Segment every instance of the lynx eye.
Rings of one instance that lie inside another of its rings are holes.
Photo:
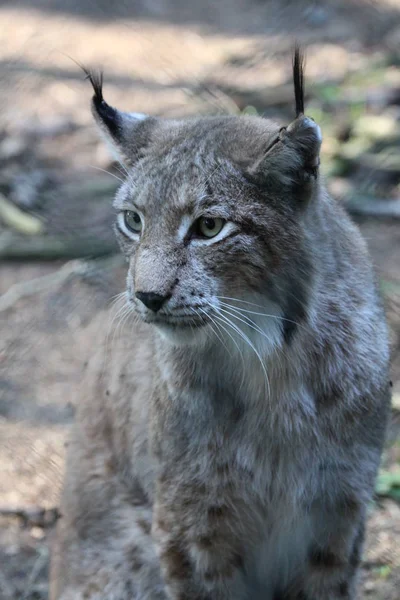
[[[197,220],[196,225],[196,232],[198,236],[208,238],[212,238],[219,234],[225,224],[225,222],[222,218],[202,217]]]
[[[137,234],[141,232],[142,228],[142,221],[140,215],[135,211],[128,210],[124,212],[124,223],[127,229]]]

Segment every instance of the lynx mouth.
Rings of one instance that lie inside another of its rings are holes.
[[[201,317],[194,318],[193,316],[189,317],[165,317],[156,315],[144,317],[144,321],[154,326],[161,337],[169,343],[175,346],[197,345],[209,338],[205,334],[207,330],[208,319]]]
[[[134,309],[143,322],[162,328],[179,331],[180,330],[193,330],[201,328],[207,325],[211,321],[203,305],[189,306],[181,305],[172,309],[164,308],[157,312],[153,312],[150,310],[143,311],[134,303]]]
[[[154,316],[147,315],[143,318],[146,323],[161,327],[166,328],[173,330],[192,330],[204,327],[208,324],[208,320],[204,318],[184,317],[176,317]]]

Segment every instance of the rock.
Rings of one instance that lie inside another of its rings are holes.
[[[31,119],[21,122],[16,130],[20,134],[34,138],[42,137],[49,138],[53,138],[58,136],[72,133],[78,129],[79,129],[79,125],[66,117],[55,117],[42,121]]]
[[[366,594],[370,594],[376,591],[376,586],[377,588],[376,582],[369,580],[371,581],[366,581],[364,585],[364,591]]]
[[[0,159],[7,161],[17,158],[24,154],[27,148],[27,142],[23,137],[17,136],[11,137],[5,137],[0,143]]]
[[[400,198],[392,199],[388,200],[365,196],[352,195],[351,197],[344,201],[344,205],[349,212],[355,214],[372,216],[386,218],[400,218]]]
[[[364,169],[367,175],[373,173],[373,179],[376,184],[385,184],[391,186],[398,184],[400,173],[400,155],[397,147],[390,147],[380,152],[366,152],[360,155],[357,161],[358,165]]]
[[[371,146],[370,141],[366,138],[359,137],[355,138],[352,138],[346,143],[342,145],[339,157],[345,160],[350,161],[354,161],[369,150]]]

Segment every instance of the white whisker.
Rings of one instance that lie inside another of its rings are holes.
[[[230,326],[250,347],[254,352],[258,358],[262,369],[264,373],[265,377],[265,381],[268,389],[268,395],[270,395],[270,388],[268,376],[264,363],[260,354],[254,345],[245,333],[235,324],[228,318],[224,315],[222,315],[218,310],[218,317],[216,316],[217,319],[222,319],[224,323]]]
[[[223,339],[219,333],[219,330],[213,328],[218,328],[218,324],[214,321],[212,317],[206,313],[207,312],[200,308],[199,310],[210,320],[210,326],[212,331],[216,336],[217,338],[221,343],[227,351],[230,356],[232,357],[231,353],[227,347]],[[194,309],[199,316],[200,312],[195,309]]]
[[[231,298],[219,296],[215,296],[219,301],[221,305],[229,308],[237,312],[242,313],[252,314],[260,316],[290,323],[295,325],[304,329],[308,329],[310,328],[306,325],[298,322],[281,316],[262,312],[254,311],[234,306],[232,304],[221,301],[221,299],[229,299],[236,302],[241,302],[252,305],[254,304],[252,303],[242,300],[235,298]],[[253,306],[264,308],[260,305],[255,304]]]
[[[283,355],[285,354],[283,346],[279,344],[274,343],[274,341],[271,337],[267,336],[266,332],[258,325],[247,316],[241,314],[241,309],[236,309],[231,305],[224,303],[220,303],[225,306],[228,306],[243,317],[242,320],[237,314],[233,314],[229,311],[223,308],[218,309],[243,322],[263,336],[273,347],[275,351],[277,351],[276,357],[279,363],[279,355],[278,351]],[[268,316],[275,317],[272,315],[266,315]],[[248,312],[252,313],[252,311],[244,311]],[[267,316],[263,314],[262,316]]]
[[[106,170],[96,166],[90,165],[89,166],[89,167],[100,171],[105,173],[109,175],[117,180],[122,183],[125,183],[125,181],[116,175]]]
[[[245,315],[243,319],[237,315],[229,311],[224,308],[219,308],[219,310],[239,320],[265,337],[269,343],[272,343],[273,341],[262,329],[247,317]]]

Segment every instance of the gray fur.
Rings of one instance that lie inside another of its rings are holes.
[[[83,391],[68,460],[60,527],[52,565],[52,600],[98,600],[354,600],[366,510],[370,500],[381,453],[389,407],[387,330],[365,243],[340,206],[328,196],[318,174],[320,131],[313,121],[301,115],[284,130],[268,120],[246,117],[203,118],[178,121],[154,119],[128,120],[128,129],[111,136],[125,162],[128,175],[115,200],[116,211],[135,210],[142,216],[142,235],[125,234],[122,216],[117,218],[116,232],[128,262],[126,301],[137,318],[137,325],[126,327],[109,357],[101,343],[90,364],[87,388]],[[223,218],[231,225],[212,241],[192,237],[191,223],[204,214]],[[135,297],[137,291],[157,293],[169,298],[157,313],[148,309]]]

